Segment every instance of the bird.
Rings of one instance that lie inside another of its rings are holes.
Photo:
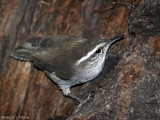
[[[69,97],[79,102],[81,107],[89,98],[90,94],[86,100],[82,100],[71,93],[71,87],[90,81],[97,77],[101,72],[104,66],[105,60],[106,55],[107,57],[108,50],[112,43],[124,38],[124,37],[123,33],[112,38],[107,39],[105,38],[96,37],[86,38],[69,35],[58,35],[42,37],[38,36],[34,36],[29,38],[23,43],[19,46],[11,53],[11,57],[12,57],[19,60],[31,62],[33,65],[44,71],[49,78],[55,83],[58,85],[58,86],[62,91],[64,95]]]

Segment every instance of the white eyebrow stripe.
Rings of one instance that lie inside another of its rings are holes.
[[[75,64],[75,65],[79,66],[78,65],[87,59],[92,55],[93,55],[96,50],[100,47],[104,46],[106,43],[102,43],[98,45],[91,51],[89,52],[88,53],[86,56],[84,56],[78,60]]]

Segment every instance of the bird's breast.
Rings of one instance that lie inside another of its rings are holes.
[[[98,61],[98,63],[89,67],[87,67],[87,66],[82,68],[80,67],[81,68],[77,67],[76,70],[76,71],[73,77],[72,78],[73,81],[75,81],[75,84],[79,84],[87,82],[92,80],[99,75],[102,70],[104,65],[105,58],[101,58],[103,59],[104,59],[104,60]]]

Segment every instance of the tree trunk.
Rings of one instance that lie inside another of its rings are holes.
[[[136,119],[145,120],[147,119],[156,120],[160,119],[160,36],[160,1],[158,0],[153,1],[149,0],[121,0],[123,1],[105,0],[1,0],[0,3],[0,82],[0,119],[19,119],[42,120],[58,120],[62,119],[75,120],[110,120],[114,119],[119,120],[123,119],[138,120]],[[109,58],[106,61],[103,72],[93,81],[74,87],[72,90],[75,95],[84,98],[90,93],[93,94],[91,98],[86,104],[79,108],[77,108],[77,103],[71,99],[64,96],[57,86],[41,71],[31,65],[31,63],[18,61],[9,57],[12,51],[29,37],[32,36],[53,36],[58,34],[65,35],[65,34],[85,37],[85,38],[101,36],[105,38],[109,38],[117,35],[121,33],[125,35],[125,39],[120,41],[111,47]]]

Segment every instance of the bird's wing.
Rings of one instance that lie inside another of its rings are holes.
[[[65,36],[57,35],[59,36],[47,37],[43,37],[45,38],[35,36],[30,38],[20,46],[13,52],[11,56],[18,59],[32,61],[34,65],[35,65],[41,69],[52,72],[52,71],[56,71],[57,73],[58,74],[63,76],[61,77],[66,79],[70,77],[70,74],[72,74],[72,68],[70,67],[77,58],[77,57],[81,58],[80,57],[76,50],[80,51],[74,47],[78,44],[80,44],[77,42],[84,42],[86,41],[81,38],[80,38],[69,36]]]

